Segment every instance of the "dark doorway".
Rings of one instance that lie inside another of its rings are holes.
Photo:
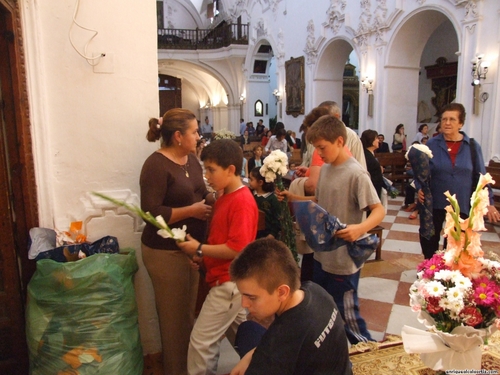
[[[159,74],[159,92],[160,112],[160,116],[170,109],[175,108],[182,108],[182,100],[181,79],[172,76]]]
[[[21,46],[18,1],[10,0],[0,0],[0,374],[28,374],[28,360],[26,344],[24,316],[27,284],[34,270],[34,262],[28,260],[27,253],[28,232],[30,228],[37,225],[37,215],[36,192],[29,126],[29,119],[24,68]]]

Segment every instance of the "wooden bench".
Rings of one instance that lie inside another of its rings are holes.
[[[500,209],[500,163],[492,160],[490,160],[488,166],[486,166],[486,172],[490,173],[490,174],[495,182],[495,184],[492,184],[493,191],[494,195],[494,202],[495,206],[499,211]]]
[[[381,258],[382,242],[382,236],[383,230],[384,228],[380,226],[377,226],[368,231],[369,234],[376,234],[379,239],[379,243],[377,248],[375,252],[375,261],[379,261],[383,259]]]
[[[403,153],[377,153],[375,156],[376,158],[384,169],[384,176],[395,184],[400,184],[400,191],[401,195],[405,195],[405,190],[407,182],[413,177],[407,174],[406,173],[406,169],[407,161]]]

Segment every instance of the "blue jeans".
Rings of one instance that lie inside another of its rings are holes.
[[[360,270],[352,275],[337,275],[329,273],[323,270],[320,262],[314,259],[313,281],[324,288],[333,298],[339,310],[344,321],[344,325],[347,337],[351,344],[356,344],[360,342],[374,341],[367,329],[366,323],[360,314],[357,291],[360,275]]]

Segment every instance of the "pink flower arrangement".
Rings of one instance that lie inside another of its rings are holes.
[[[494,260],[486,259],[481,248],[480,235],[479,231],[485,231],[483,216],[486,214],[489,201],[486,185],[493,182],[490,174],[481,176],[477,186],[471,197],[471,208],[468,219],[461,219],[459,206],[455,196],[447,192],[445,194],[451,206],[446,207],[446,220],[444,232],[448,242],[446,249],[437,253],[417,266],[417,279],[410,288],[410,306],[414,312],[427,313],[434,322],[435,328],[440,331],[450,333],[455,328],[461,326],[468,326],[478,329],[487,328],[494,325],[493,329],[500,329],[500,263]]]

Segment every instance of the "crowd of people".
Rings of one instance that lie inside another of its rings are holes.
[[[383,221],[385,212],[380,199],[386,183],[376,154],[390,151],[383,135],[369,129],[359,136],[341,121],[341,111],[336,102],[326,101],[305,115],[302,127],[302,164],[298,167],[288,190],[279,191],[260,174],[265,154],[274,150],[288,151],[288,147],[300,147],[292,132],[287,132],[281,122],[269,133],[260,120],[255,128],[242,119],[240,128],[241,144],[229,139],[214,140],[207,144],[202,140],[195,114],[183,109],[171,109],[158,119],[150,119],[147,139],[152,142],[161,140],[161,147],[145,160],[140,176],[141,208],[154,216],[162,215],[171,228],[187,228],[187,241],[179,242],[157,236],[155,227],[147,223],[141,238],[143,260],[153,284],[160,327],[165,374],[216,374],[221,340],[225,335],[242,357],[231,375],[280,373],[301,374],[352,374],[347,345],[373,341],[360,311],[357,292],[362,265],[353,260],[346,245],[324,252],[304,251],[300,267],[281,240],[280,201],[314,201],[347,226],[335,232],[335,237],[352,244]],[[443,108],[438,133],[428,139],[428,124],[421,125],[414,142],[425,143],[435,154],[430,163],[434,237],[420,239],[423,255],[429,259],[439,248],[440,234],[445,215],[445,191],[456,194],[463,214],[468,212],[473,183],[477,174],[486,172],[480,145],[461,130],[465,120],[465,110],[461,104],[453,103]],[[194,312],[200,274],[210,288],[196,321]],[[407,148],[404,124],[399,124],[393,137],[392,152],[405,152]],[[246,161],[241,146],[251,137],[260,136],[262,143],[255,146],[251,157]],[[418,209],[426,198],[417,182],[412,193]],[[488,208],[488,219],[493,222],[500,220],[498,211],[491,204]],[[258,231],[259,210],[265,213],[265,228]],[[209,134],[214,130],[206,117],[201,134]],[[240,177],[245,169],[250,182],[246,185]],[[261,326],[259,321],[272,321],[269,326]],[[248,314],[256,319],[247,321]]]

